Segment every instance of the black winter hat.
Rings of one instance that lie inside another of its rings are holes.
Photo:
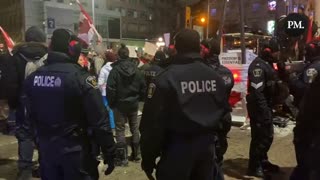
[[[219,38],[212,38],[214,39],[210,40],[210,55],[219,55],[221,50],[220,46],[220,42]]]
[[[121,44],[121,48],[118,50],[118,54],[121,59],[127,59],[129,56],[129,50],[126,46],[125,44]]]
[[[26,32],[25,33],[25,41],[28,42],[36,42],[45,43],[46,41],[46,35],[39,27],[33,26],[29,28],[28,28]]]
[[[155,53],[154,60],[157,61],[164,61],[166,58],[166,56],[164,52],[162,51],[158,51]]]
[[[174,39],[175,41],[175,47],[178,53],[188,53],[193,52],[200,53],[200,36],[198,32],[194,30],[188,29],[183,29],[176,35]]]
[[[69,44],[72,39],[71,39],[73,34],[70,30],[64,29],[56,29],[53,33],[51,40],[51,44],[50,47],[52,51],[55,51],[63,53],[68,54],[69,48]]]

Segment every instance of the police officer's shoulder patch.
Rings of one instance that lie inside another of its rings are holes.
[[[253,71],[254,78],[255,77],[261,77],[262,75],[263,70],[260,68],[255,68]]]
[[[92,76],[88,76],[86,79],[86,82],[87,84],[95,89],[98,89],[98,85],[96,77]]]
[[[148,91],[147,96],[150,100],[153,96],[156,88],[156,85],[153,83],[150,83],[148,87]]]
[[[232,83],[230,82],[232,82],[230,77],[228,76],[224,76],[222,77],[225,83],[225,85],[228,85]]]
[[[312,83],[314,81],[318,74],[318,71],[314,68],[309,68],[308,70],[307,68],[306,74],[308,78],[308,83]]]

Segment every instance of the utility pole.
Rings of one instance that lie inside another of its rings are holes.
[[[245,37],[244,20],[244,0],[239,0],[240,6],[239,5],[240,9],[240,18],[241,34],[241,44],[242,64],[246,64],[246,54]]]
[[[224,24],[225,20],[226,12],[226,6],[228,2],[227,0],[224,0],[222,8],[222,17],[221,15],[219,30],[218,39],[221,40],[223,33]]]

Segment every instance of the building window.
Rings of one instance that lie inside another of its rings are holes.
[[[139,28],[139,32],[141,33],[145,33],[148,32],[148,26],[144,25],[141,25]]]
[[[99,9],[97,8],[99,8],[99,4],[95,3],[95,8]]]
[[[140,18],[146,20],[147,20],[148,16],[146,12],[144,11],[143,10],[140,14]]]
[[[131,32],[138,32],[138,25],[136,24],[128,24],[128,31]]]
[[[137,18],[138,16],[138,12],[136,11],[134,11],[134,18]]]
[[[128,18],[129,17],[133,17],[134,15],[134,11],[132,10],[128,10],[127,13]]]
[[[210,15],[211,16],[216,16],[217,12],[217,9],[213,8],[212,10],[211,8]]]
[[[126,9],[121,9],[121,14],[122,16],[126,16]]]
[[[57,2],[62,3],[65,1],[63,0],[57,0]]]
[[[260,10],[260,4],[259,3],[256,3],[252,4],[252,11],[255,12],[256,12]]]

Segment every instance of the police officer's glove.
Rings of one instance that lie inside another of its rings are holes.
[[[155,180],[155,179],[152,175],[153,171],[155,167],[155,166],[154,162],[151,166],[151,164],[146,162],[147,161],[142,160],[141,165],[142,168],[149,180]]]

